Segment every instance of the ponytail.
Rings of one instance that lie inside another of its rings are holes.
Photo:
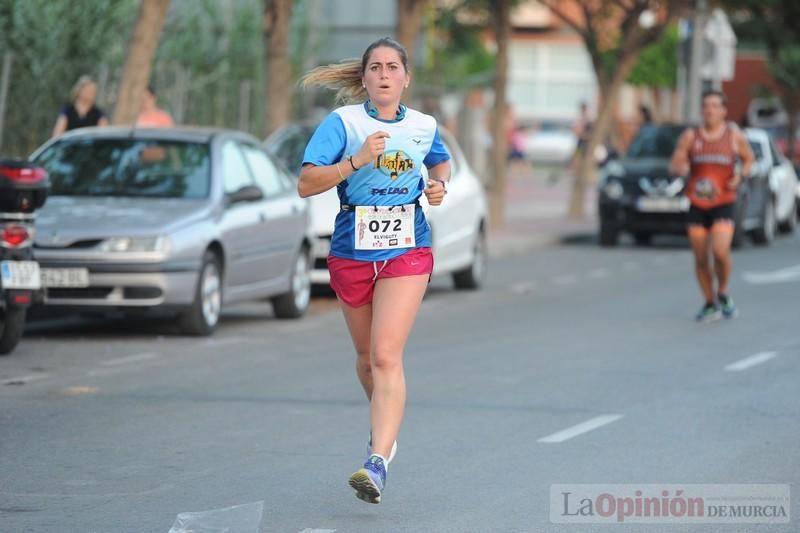
[[[359,59],[350,59],[339,63],[320,66],[307,73],[301,80],[301,87],[317,86],[337,91],[336,98],[337,102],[344,104],[359,102],[368,99],[366,90],[362,85],[362,65]]]

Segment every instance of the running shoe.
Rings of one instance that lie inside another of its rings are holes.
[[[386,462],[387,465],[391,463],[396,454],[397,450],[397,444],[396,439],[393,443],[389,456]],[[372,447],[372,435],[370,431],[370,434],[367,446],[367,456],[368,458],[373,454]]]
[[[730,296],[720,294],[719,299],[721,311],[724,318],[733,318],[737,316],[738,312],[737,308],[733,300]]]
[[[701,309],[694,319],[699,322],[708,322],[712,321],[717,320],[721,317],[721,313],[719,308],[716,304],[706,303]]]
[[[372,455],[364,464],[364,466],[351,475],[349,480],[349,484],[355,491],[355,496],[366,502],[376,504],[380,503],[382,494],[386,481],[386,468],[382,458],[376,455]]]

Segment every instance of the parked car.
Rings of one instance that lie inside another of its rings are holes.
[[[522,129],[523,145],[523,151],[526,158],[534,162],[541,162],[565,164],[573,157],[577,144],[577,138],[572,130],[571,124],[567,122],[549,121],[543,121],[539,124]]]
[[[776,227],[787,234],[794,231],[798,221],[797,204],[798,177],[792,164],[780,153],[774,141],[764,129],[749,128],[744,130],[756,157],[756,166],[760,167],[757,172],[767,174],[771,193],[768,208],[766,215],[770,229]]]
[[[747,111],[747,117],[748,125],[753,128],[758,128],[766,130],[775,143],[777,148],[784,156],[788,156],[788,147],[789,115],[780,99],[774,96],[770,97],[758,97],[751,99]],[[794,165],[800,161],[800,127],[796,127],[794,139]],[[800,113],[796,118],[800,119]]]
[[[774,142],[779,153],[788,158],[789,156],[788,149],[789,145],[787,131],[787,127],[765,128]],[[795,134],[793,158],[789,160],[793,163],[795,174],[800,178],[800,127],[798,127]],[[796,200],[798,216],[800,216],[800,185],[798,185],[796,193]]]
[[[270,297],[277,317],[298,318],[306,312],[310,300],[308,203],[297,195],[294,181],[254,137],[235,131],[197,128],[135,129],[118,127],[79,129],[47,142],[32,155],[32,160],[49,172],[51,182],[50,197],[38,217],[34,253],[42,268],[42,282],[47,288],[46,305],[80,309],[164,312],[176,314],[185,333],[203,335],[211,334],[218,325],[222,304]]]
[[[796,190],[796,204],[798,216],[799,219],[800,217],[800,184],[799,182]],[[795,170],[795,174],[799,177],[799,181],[800,181],[800,167],[795,166],[794,168]]]
[[[670,176],[669,163],[680,135],[687,126],[676,124],[655,124],[642,127],[633,139],[623,159],[612,159],[602,167],[599,180],[598,209],[600,220],[599,240],[602,246],[615,246],[621,232],[631,233],[636,243],[642,245],[649,244],[653,236],[659,234],[686,234],[686,217],[690,204],[684,193],[687,182],[686,177]],[[768,174],[762,165],[755,165],[752,173],[740,184],[735,212],[736,229],[733,245],[737,247],[743,243],[744,235],[749,233],[755,243],[764,244],[771,242],[774,225],[770,217],[771,193]]]
[[[788,149],[789,145],[788,140],[788,128],[785,126],[776,126],[778,127],[764,128],[770,136],[774,142],[776,147],[781,154],[788,157]],[[794,163],[797,164],[800,159],[800,127],[798,127],[795,133],[794,146]]]
[[[756,97],[751,99],[748,105],[747,112],[747,123],[748,127],[770,129],[781,126],[785,126],[788,121],[788,115],[779,97],[769,96],[767,97]]]
[[[457,289],[476,289],[482,286],[486,278],[488,257],[487,244],[487,203],[482,184],[467,163],[466,159],[454,138],[448,131],[440,128],[441,138],[451,155],[452,170],[447,196],[441,206],[431,208],[424,195],[419,199],[432,229],[434,261],[434,274],[450,274]],[[313,258],[312,283],[322,286],[328,285],[330,280],[326,259],[329,252],[335,218],[341,206],[335,187],[321,194],[311,197],[311,225],[314,238],[312,252]],[[293,172],[299,175],[305,148],[316,127],[317,123],[293,123],[274,132],[265,142],[265,146]]]

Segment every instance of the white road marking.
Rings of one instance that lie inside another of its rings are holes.
[[[91,370],[86,373],[86,377],[96,377],[107,376],[124,373],[128,371],[136,369],[138,367],[131,367],[120,366],[116,367],[108,367]]]
[[[742,371],[770,360],[777,356],[777,352],[762,352],[743,359],[725,366],[723,370],[727,371],[734,372]]]
[[[334,529],[313,529],[307,528],[303,530],[298,533],[334,533],[337,531]]]
[[[631,272],[636,271],[640,269],[640,264],[637,262],[631,261],[627,261],[622,264],[622,269],[627,272]]]
[[[101,362],[102,368],[89,370],[86,375],[90,377],[108,376],[118,374],[137,369],[142,367],[134,365],[137,363],[142,363],[148,361],[152,361],[161,359],[161,354],[155,353],[145,352],[115,359],[106,360]]]
[[[603,415],[593,418],[581,423],[539,439],[537,442],[544,443],[560,443],[570,439],[621,419],[624,415],[616,414],[611,414],[607,415]]]
[[[531,292],[535,290],[538,285],[534,282],[522,282],[514,284],[510,288],[511,292],[518,294],[523,294]]]
[[[220,346],[232,344],[237,344],[242,342],[244,340],[240,337],[225,337],[223,338],[211,338],[200,342],[199,344],[203,346]]]
[[[105,366],[116,366],[129,364],[149,360],[160,358],[160,354],[156,353],[142,353],[110,360],[104,361],[101,364]]]
[[[44,373],[34,374],[22,376],[11,378],[3,382],[4,385],[22,385],[36,381],[39,381],[48,378],[50,374]]]
[[[752,284],[769,284],[791,282],[800,281],[800,265],[796,265],[791,267],[790,267],[768,272],[743,272],[743,280]]]
[[[564,286],[577,284],[578,280],[577,276],[570,274],[564,274],[556,277],[552,279],[555,284]]]
[[[666,265],[670,263],[670,258],[667,256],[660,255],[656,255],[651,258],[652,263],[658,266],[662,266]]]
[[[608,277],[610,274],[609,270],[602,268],[594,268],[587,273],[586,278],[593,280],[602,279]]]

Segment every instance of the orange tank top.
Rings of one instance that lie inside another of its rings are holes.
[[[724,132],[718,139],[710,140],[704,138],[700,129],[696,128],[689,156],[690,164],[690,176],[686,194],[693,205],[703,209],[707,209],[726,204],[736,202],[736,191],[728,188],[728,183],[734,176],[737,154],[734,143],[733,130],[732,125],[726,124]]]

